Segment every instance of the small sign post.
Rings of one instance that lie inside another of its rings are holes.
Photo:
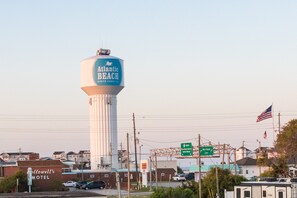
[[[29,181],[27,181],[29,188],[29,193],[31,193],[32,179],[32,169],[30,166],[27,170],[27,180]]]
[[[148,160],[141,160],[140,165],[140,169],[142,173],[142,185],[145,187],[149,186],[148,185],[147,172],[149,171],[148,166]]]

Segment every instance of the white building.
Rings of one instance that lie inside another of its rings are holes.
[[[61,160],[66,160],[67,159],[66,154],[64,151],[55,151],[52,156],[54,158],[52,159]]]
[[[257,160],[249,157],[248,157],[241,159],[237,161],[236,162],[239,168],[239,175],[243,176],[249,180],[254,178],[260,176],[260,174],[267,170],[269,170],[269,167],[265,166],[261,166],[261,167],[257,165]]]
[[[240,146],[237,150],[236,148],[236,160],[239,160],[247,157],[254,158],[255,160],[256,156],[255,152],[254,152],[243,146],[241,148]]]

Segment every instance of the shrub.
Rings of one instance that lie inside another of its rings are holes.
[[[17,183],[17,179],[19,180],[19,184],[18,189],[19,192],[23,192],[26,191],[27,187],[27,183],[26,174],[24,172],[20,171],[17,172],[17,173],[12,176],[8,177],[5,177],[0,183],[0,192],[3,193],[9,193],[14,192],[16,191]]]
[[[155,189],[153,194],[151,194],[150,198],[192,198],[194,195],[193,191],[191,189],[185,188],[186,189],[178,187],[176,188],[159,188]]]

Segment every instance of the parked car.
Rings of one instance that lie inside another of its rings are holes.
[[[185,175],[183,174],[178,174],[172,177],[173,181],[186,181]]]
[[[66,181],[68,182],[64,182],[63,185],[66,187],[75,187],[76,186],[76,182],[74,181]]]
[[[80,181],[76,183],[76,188],[81,189],[83,185],[85,185],[89,182],[87,181]]]
[[[195,177],[194,173],[189,173],[185,175],[186,180],[194,180],[195,178]]]
[[[83,188],[81,189],[86,189],[84,190],[91,189],[96,189],[96,188],[100,189],[104,189],[106,186],[105,182],[103,181],[91,181],[93,182],[89,182],[81,187]]]

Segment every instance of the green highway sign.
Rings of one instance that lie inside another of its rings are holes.
[[[193,155],[193,151],[191,150],[181,150],[181,156],[192,156]]]
[[[192,149],[192,143],[181,143],[181,149]]]
[[[200,156],[213,156],[214,154],[214,147],[212,146],[203,146],[201,147],[200,148]]]
[[[181,143],[181,156],[192,156],[193,154],[193,152],[192,143]]]

